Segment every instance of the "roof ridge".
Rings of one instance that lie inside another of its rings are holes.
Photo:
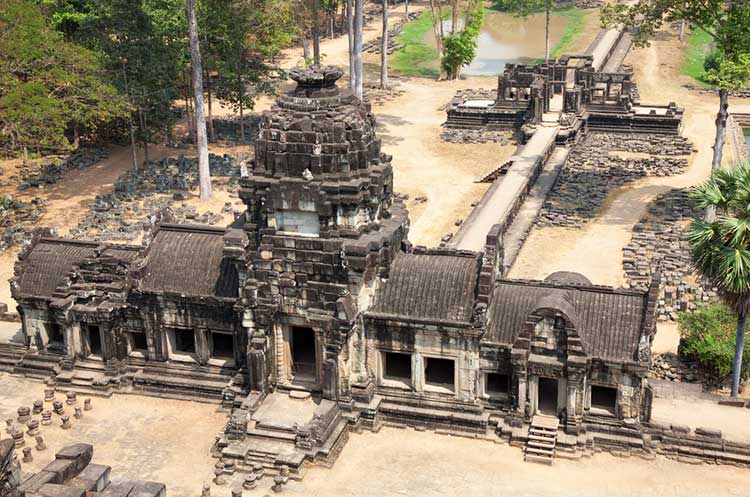
[[[211,234],[223,234],[226,232],[226,228],[202,224],[192,223],[163,223],[158,226],[159,231],[165,231],[188,232]]]
[[[602,293],[626,295],[639,296],[647,296],[647,291],[637,289],[594,284],[588,285],[580,285],[568,283],[552,282],[540,280],[522,279],[498,278],[496,282],[521,286],[526,286],[530,285],[538,287],[551,288],[557,288],[573,290],[586,291],[596,293]]]

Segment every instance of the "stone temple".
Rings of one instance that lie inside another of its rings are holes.
[[[596,286],[577,273],[554,273],[543,281],[515,281],[504,277],[502,240],[491,229],[483,250],[412,247],[407,239],[409,224],[406,208],[394,193],[391,157],[382,153],[370,107],[336,85],[343,71],[328,66],[292,70],[297,86],[264,115],[252,165],[240,181],[246,213],[226,228],[160,223],[143,247],[63,239],[46,230],[37,232],[20,257],[12,283],[26,341],[25,346],[5,345],[1,356],[15,373],[41,378],[58,388],[99,393],[128,392],[222,403],[230,418],[214,449],[218,458],[235,460],[237,468],[251,471],[256,464],[299,476],[305,462],[333,464],[351,430],[376,429],[384,423],[416,426],[456,433],[504,438],[526,447],[526,457],[548,459],[556,442],[559,450],[593,445],[598,440],[640,436],[638,428],[650,418],[650,392],[646,383],[658,280],[648,292]]]

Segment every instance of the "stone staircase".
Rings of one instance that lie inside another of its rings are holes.
[[[60,364],[66,357],[62,354],[53,352],[29,350],[22,358],[13,370],[13,373],[36,379],[47,380],[59,373],[61,369]]]
[[[66,369],[57,374],[55,381],[56,386],[67,391],[74,391],[78,393],[88,394],[109,397],[113,394],[114,388],[113,383],[117,383],[120,379],[106,374],[107,365],[101,360],[83,359],[79,359],[74,362],[73,369]]]
[[[536,415],[532,420],[524,453],[525,455],[525,461],[538,462],[551,465],[554,460],[558,433],[559,421],[556,417]]]
[[[505,161],[488,173],[476,179],[474,183],[492,183],[500,176],[506,174],[508,170],[516,159],[517,157],[513,156]]]
[[[22,360],[26,353],[27,349],[24,345],[11,342],[0,343],[0,371],[11,373],[13,373],[15,369]]]
[[[148,363],[140,370],[132,374],[132,385],[133,391],[168,398],[216,403],[222,400],[224,390],[232,378],[234,371],[216,366],[201,366],[190,364],[182,364],[169,362],[165,363]]]

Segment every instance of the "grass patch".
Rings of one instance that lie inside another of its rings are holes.
[[[564,31],[560,40],[551,50],[550,55],[550,59],[556,59],[566,51],[567,47],[583,32],[586,22],[586,17],[587,13],[583,9],[573,8],[552,11],[552,15],[562,15],[567,17]]]
[[[710,35],[701,29],[696,27],[687,38],[687,45],[685,51],[685,58],[681,68],[682,73],[694,79],[702,85],[706,86],[710,86],[705,80],[705,70],[704,66],[706,58],[713,52],[713,41]]]
[[[395,52],[389,59],[389,66],[391,70],[406,75],[417,75],[435,77],[439,77],[439,55],[437,49],[425,43],[425,36],[432,31],[432,13],[424,10],[416,19],[405,24],[402,34],[396,37],[396,41],[404,45],[403,49]]]

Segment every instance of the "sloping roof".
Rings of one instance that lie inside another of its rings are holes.
[[[21,295],[48,298],[52,296],[56,288],[64,282],[68,274],[72,271],[74,267],[84,259],[94,254],[99,244],[60,239],[41,239],[18,264],[21,270],[18,280],[18,290]]]
[[[491,298],[485,340],[510,346],[514,343],[530,313],[541,308],[556,308],[566,314],[576,328],[581,337],[586,355],[605,360],[632,361],[637,350],[644,320],[647,302],[647,293],[628,290],[617,290],[605,287],[570,285],[525,281],[499,280],[496,285]]]
[[[162,225],[151,243],[147,254],[146,265],[141,282],[141,290],[150,293],[167,293],[195,296],[236,298],[238,294],[238,274],[231,261],[223,259],[223,229],[194,225],[171,225]]]
[[[463,322],[470,322],[475,300],[475,291],[480,261],[478,255],[458,252],[412,254],[401,253],[396,256],[390,269],[389,278],[382,289],[377,294],[374,305],[368,313],[438,321]]]

